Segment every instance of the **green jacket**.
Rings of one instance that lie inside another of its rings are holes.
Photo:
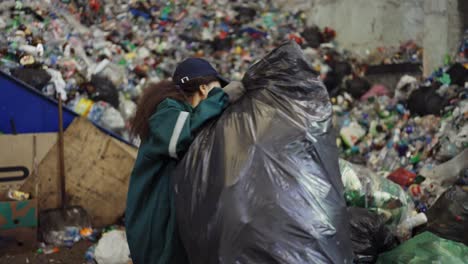
[[[170,177],[172,171],[188,149],[198,130],[209,120],[220,115],[228,103],[228,96],[221,88],[214,88],[210,93],[208,98],[204,100],[195,108],[186,103],[171,99],[167,99],[160,103],[155,112],[149,120],[150,128],[150,136],[141,144],[131,177],[127,199],[126,218],[126,231],[132,259],[135,264],[145,264],[188,263],[184,248],[178,234],[175,212],[174,195]]]

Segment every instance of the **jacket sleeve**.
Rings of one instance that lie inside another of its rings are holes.
[[[183,156],[194,139],[197,131],[209,120],[221,114],[228,103],[228,97],[226,93],[219,88],[214,88],[210,93],[208,98],[204,100],[191,112],[186,111],[183,105],[175,100],[166,100],[164,105],[162,105],[150,119],[150,137],[153,142],[154,149],[147,154],[155,157],[161,155],[169,156],[172,158],[177,159]]]

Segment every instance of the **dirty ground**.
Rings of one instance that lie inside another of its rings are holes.
[[[58,253],[46,255],[42,254],[38,254],[35,250],[31,250],[27,251],[8,254],[4,255],[0,257],[0,264],[86,264],[85,256],[85,252],[92,244],[92,242],[86,241],[81,241],[75,244],[71,249],[64,248],[60,248],[60,251]]]

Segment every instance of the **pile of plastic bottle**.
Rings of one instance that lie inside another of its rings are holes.
[[[424,165],[438,160],[443,161],[452,158],[467,146],[466,135],[467,131],[466,121],[464,116],[467,109],[467,99],[455,102],[442,116],[429,115],[425,116],[412,116],[403,104],[396,103],[386,95],[381,97],[373,98],[366,102],[358,102],[347,111],[339,105],[335,105],[336,121],[340,129],[340,138],[337,143],[343,148],[342,157],[357,163],[364,163],[375,171],[385,171],[390,172],[402,167],[417,174]],[[466,89],[463,96],[466,97]]]
[[[233,79],[239,79],[254,59],[262,56],[277,44],[290,38],[304,45],[304,40],[300,33],[304,28],[305,17],[302,13],[284,12],[271,3],[262,1],[254,3],[238,1],[129,1],[113,0],[71,1],[66,0],[16,1],[9,0],[0,2],[0,69],[6,72],[24,68],[42,71],[46,81],[37,88],[50,97],[61,95],[70,109],[89,118],[97,124],[116,132],[128,140],[128,121],[135,110],[135,102],[146,84],[170,77],[178,61],[191,56],[207,57],[224,76]],[[110,99],[106,96],[99,96],[101,83],[91,80],[96,75],[111,81],[106,92],[118,93],[117,99]]]
[[[367,208],[386,217],[387,223],[402,241],[411,237],[411,231],[414,227],[425,224],[428,220],[425,214],[443,193],[454,185],[468,186],[468,84],[467,80],[468,64],[466,53],[467,42],[465,37],[460,46],[460,51],[453,62],[437,70],[428,79],[422,82],[410,76],[403,76],[395,89],[394,97],[389,91],[381,92],[382,88],[379,84],[371,88],[368,93],[360,98],[354,98],[345,91],[332,99],[335,115],[334,122],[340,133],[337,143],[341,151],[340,167],[345,188],[347,205]],[[425,97],[418,99],[418,92],[426,92],[442,103],[440,112],[428,111],[424,107],[418,108],[411,104],[429,105]],[[463,217],[457,216],[458,221],[466,221]]]
[[[75,1],[65,0],[17,1],[0,1],[0,69],[17,77],[20,70],[32,70],[45,76],[45,81],[34,87],[49,97],[61,96],[69,108],[104,128],[114,131],[126,140],[131,140],[128,130],[129,122],[136,109],[136,101],[147,83],[169,78],[177,62],[187,57],[207,57],[225,77],[237,80],[241,79],[248,66],[284,40],[293,40],[301,45],[313,68],[331,91],[337,88],[338,92],[332,93],[336,126],[340,133],[337,143],[343,159],[340,163],[346,193],[345,197],[349,205],[363,207],[385,216],[387,222],[401,239],[407,239],[413,227],[428,220],[422,215],[448,187],[455,183],[467,184],[468,173],[463,164],[468,144],[468,88],[466,84],[456,84],[448,69],[456,62],[468,69],[468,33],[461,44],[456,58],[423,82],[405,75],[392,93],[375,85],[363,98],[353,98],[342,84],[349,78],[363,75],[359,63],[347,51],[339,51],[333,40],[337,33],[331,28],[306,27],[304,12],[284,12],[271,1],[231,1],[225,0],[165,1],[87,0]],[[422,49],[410,41],[397,48],[380,48],[373,52],[364,60],[365,64],[420,62]],[[417,114],[411,111],[410,94],[435,84],[438,96],[448,103],[436,114]],[[330,84],[326,79],[335,73],[339,83]],[[445,175],[436,175],[442,167]],[[335,70],[340,65],[345,67],[341,71]]]

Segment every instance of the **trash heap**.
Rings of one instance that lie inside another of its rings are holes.
[[[357,62],[349,52],[339,50],[334,40],[336,32],[329,27],[305,26],[306,14],[302,11],[286,12],[277,7],[274,1],[210,1],[206,0],[188,1],[134,1],[112,0],[74,1],[65,0],[17,1],[9,0],[0,2],[0,69],[29,84],[50,97],[61,96],[71,110],[89,119],[103,128],[114,132],[129,142],[128,124],[136,108],[136,102],[146,84],[170,77],[178,61],[190,56],[207,57],[223,75],[234,80],[240,80],[247,69],[254,61],[286,40],[293,40],[300,44],[312,63],[315,71],[321,76],[330,92],[336,90],[348,78],[355,78],[361,70]],[[421,49],[412,42],[408,42],[398,49],[390,62],[411,61],[419,58]]]
[[[110,0],[78,1],[53,0],[26,1],[2,1],[0,17],[0,69],[31,85],[51,97],[61,96],[69,108],[93,121],[104,128],[115,132],[128,140],[128,121],[135,112],[135,103],[145,84],[170,77],[178,61],[189,56],[207,56],[220,72],[231,79],[240,79],[253,60],[284,40],[291,39],[304,44],[304,40],[300,33],[304,28],[305,17],[302,13],[283,12],[267,2],[256,3],[223,1],[131,1]]]
[[[442,239],[443,238],[467,244],[467,240],[461,227],[468,223],[468,212],[466,205],[466,196],[468,189],[468,84],[467,36],[465,37],[453,62],[437,70],[426,81],[421,81],[411,76],[403,76],[393,92],[379,84],[367,87],[358,93],[342,90],[332,100],[335,116],[334,122],[339,131],[337,143],[341,151],[340,165],[347,203],[350,207],[353,247],[357,260],[364,263],[377,261],[377,256],[395,246],[394,238],[401,242],[411,239],[395,250],[383,254],[379,261],[390,260],[389,256],[405,254],[405,262],[418,257],[408,248],[410,244],[418,249],[412,249],[426,256],[433,256],[439,254],[443,259],[462,260],[467,250],[465,245]],[[422,234],[412,240],[411,236],[425,231],[429,231],[440,236],[433,243],[437,250],[432,252],[425,252],[427,245],[417,242],[433,234],[427,233]],[[362,212],[356,211],[355,207],[366,208],[375,214],[373,220]],[[377,226],[382,223],[387,227],[389,231]],[[446,255],[442,252],[452,252]]]
[[[394,64],[405,63],[421,63],[422,61],[423,50],[414,40],[410,40],[403,43],[398,47],[394,46],[386,47],[379,47],[371,51],[367,51],[365,57],[362,62],[368,65]]]
[[[450,208],[441,220],[431,209],[441,202],[462,204],[460,200],[468,182],[467,160],[468,130],[467,70],[468,66],[468,31],[454,59],[447,58],[445,66],[437,70],[427,80],[419,80],[411,76],[403,76],[394,91],[379,84],[371,84],[364,78],[366,65],[421,62],[422,49],[410,40],[399,47],[382,47],[368,53],[368,58],[356,59],[353,54],[339,49],[334,40],[337,33],[329,27],[306,26],[304,12],[285,12],[269,1],[217,1],[203,0],[187,1],[65,0],[17,1],[0,1],[0,69],[29,84],[49,97],[61,97],[70,109],[127,140],[131,140],[128,130],[129,121],[136,110],[136,101],[147,83],[169,78],[178,61],[189,56],[207,57],[224,76],[239,81],[246,70],[254,61],[286,40],[293,40],[300,44],[309,61],[326,86],[332,100],[335,115],[334,122],[339,131],[338,145],[341,151],[340,167],[346,192],[345,197],[350,207],[362,207],[374,214],[374,230],[378,230],[386,239],[380,247],[355,249],[366,261],[395,246],[394,239],[388,237],[389,232],[403,241],[410,238],[412,228],[428,221],[428,230],[442,237],[466,243],[464,239],[440,230],[449,221],[454,225],[467,222],[466,207]],[[351,222],[355,231],[362,227],[365,220]],[[69,233],[83,238],[76,229],[70,227]],[[359,211],[351,214],[360,217],[365,213]],[[383,222],[388,229],[376,227]],[[356,245],[364,245],[356,236]],[[455,189],[454,184],[462,186]]]

